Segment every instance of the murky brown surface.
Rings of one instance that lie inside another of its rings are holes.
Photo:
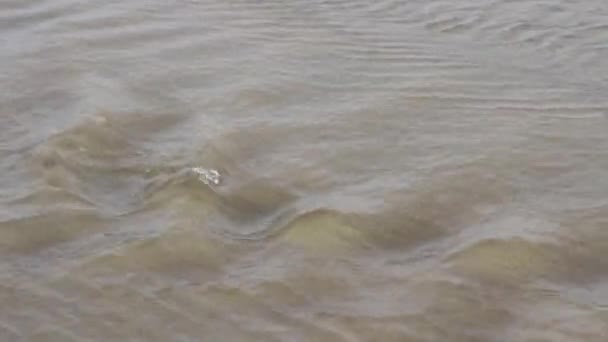
[[[0,0],[0,341],[569,341],[604,342],[608,340],[608,4],[603,0],[573,1],[510,0],[194,1]],[[218,185],[193,170],[220,172]]]

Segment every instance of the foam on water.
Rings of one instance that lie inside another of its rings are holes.
[[[218,185],[220,184],[222,179],[220,174],[218,170],[212,169],[208,169],[201,167],[195,167],[191,169],[197,176],[198,174],[198,179],[202,182],[207,185]]]

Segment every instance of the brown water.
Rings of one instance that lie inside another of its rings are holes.
[[[160,1],[0,0],[0,341],[608,341],[608,3],[604,0],[418,0]],[[204,178],[218,170],[219,182]]]

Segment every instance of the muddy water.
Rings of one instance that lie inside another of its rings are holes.
[[[1,0],[0,9],[0,341],[608,341],[608,5],[604,0],[328,1],[159,1]]]

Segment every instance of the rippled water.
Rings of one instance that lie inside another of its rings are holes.
[[[608,1],[477,0],[157,1],[1,0],[0,9],[0,341],[608,341]]]

